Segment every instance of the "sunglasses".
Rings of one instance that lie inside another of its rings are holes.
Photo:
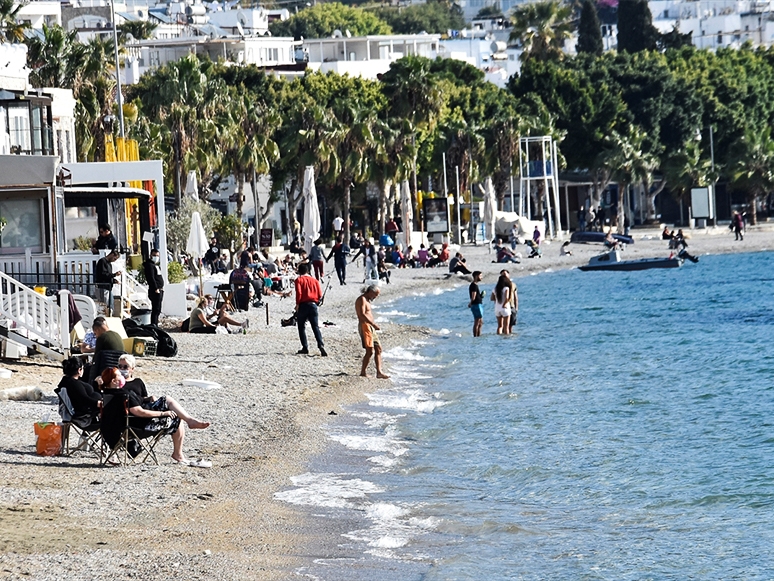
[[[124,364],[125,365],[120,365],[119,364],[118,369],[123,370],[128,370],[132,368],[128,365]]]

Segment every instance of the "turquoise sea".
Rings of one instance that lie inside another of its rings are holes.
[[[774,391],[774,292],[774,253],[707,256],[680,269],[623,273],[556,271],[518,278],[520,313],[515,335],[498,338],[492,308],[488,308],[483,338],[473,339],[465,286],[378,305],[379,320],[427,326],[435,331],[427,341],[407,348],[385,346],[394,381],[369,395],[369,402],[351,408],[330,427],[330,450],[277,497],[297,505],[332,536],[298,575],[319,580],[418,580],[539,579],[596,580],[727,579],[762,580],[774,578]],[[496,282],[484,280],[486,290]]]

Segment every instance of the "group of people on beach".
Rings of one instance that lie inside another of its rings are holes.
[[[494,310],[497,321],[497,335],[510,335],[516,322],[518,310],[518,294],[516,284],[511,280],[509,271],[504,269],[500,271],[497,283],[490,296],[490,300],[495,303]],[[484,309],[483,302],[483,294],[479,285],[483,277],[481,270],[472,272],[473,281],[468,288],[469,299],[468,307],[471,311],[473,316],[473,337],[480,337],[483,326]]]

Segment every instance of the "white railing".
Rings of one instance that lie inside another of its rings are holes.
[[[48,347],[60,352],[65,352],[69,347],[69,291],[60,291],[61,305],[57,304],[55,297],[47,297],[31,289],[4,273],[0,272],[0,316],[14,324],[13,330],[17,332],[26,331],[27,338],[33,341],[48,343]]]
[[[136,278],[127,272],[122,272],[122,289],[125,300],[129,302],[130,307],[140,308],[143,309],[150,308],[148,293],[148,287],[139,282]],[[145,299],[148,304],[140,304],[136,301]]]

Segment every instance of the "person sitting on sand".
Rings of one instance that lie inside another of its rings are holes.
[[[372,355],[374,358],[377,378],[384,379],[390,378],[382,371],[382,349],[376,331],[380,330],[373,317],[371,302],[379,296],[380,292],[378,284],[374,283],[366,286],[361,290],[361,296],[355,301],[355,308],[358,319],[358,328],[365,354],[362,361],[361,372],[361,377],[369,377],[367,371]]]
[[[610,228],[607,233],[605,237],[604,242],[605,247],[611,250],[619,250],[619,240],[615,239],[612,233],[612,228]]]
[[[180,424],[182,418],[172,409],[146,409],[143,405],[143,398],[136,392],[136,387],[126,391],[128,413],[139,420],[129,422],[136,428],[143,429],[156,418],[168,417],[172,419],[168,427],[163,428],[172,435],[173,445],[172,459],[179,463],[186,464],[192,464],[183,454],[184,430]],[[119,390],[124,390],[127,382],[118,368],[111,367],[104,370],[101,376],[102,384],[106,389]],[[196,420],[186,414],[189,420],[199,429],[207,428],[210,424]],[[158,408],[166,407],[166,400],[162,403],[156,404]]]
[[[572,249],[571,251],[569,247],[570,245],[570,241],[565,241],[560,248],[560,256],[572,256],[573,254]]]
[[[498,240],[495,247],[496,255],[496,263],[520,263],[515,253],[505,246]]]
[[[449,272],[454,274],[455,273],[460,273],[465,275],[472,274],[465,264],[466,261],[461,252],[457,252],[453,258],[449,262]]]
[[[424,244],[420,244],[420,248],[417,255],[417,261],[421,267],[426,267],[428,262],[430,259],[428,251]]]
[[[80,358],[71,357],[62,361],[63,376],[55,391],[58,395],[62,388],[66,390],[74,412],[72,421],[77,425],[84,428],[97,421],[102,405],[102,395],[89,384],[81,380],[83,373],[83,362]]]
[[[228,331],[229,324],[245,329],[249,328],[249,322],[247,319],[241,323],[233,319],[225,312],[226,306],[225,304],[215,312],[214,305],[214,298],[208,294],[198,300],[197,305],[191,312],[189,319],[188,333],[192,333],[215,334],[217,326],[222,326]],[[208,308],[213,309],[208,312]]]
[[[665,240],[671,240],[672,236],[672,234],[669,229],[666,225],[664,229],[662,232],[662,239]]]

